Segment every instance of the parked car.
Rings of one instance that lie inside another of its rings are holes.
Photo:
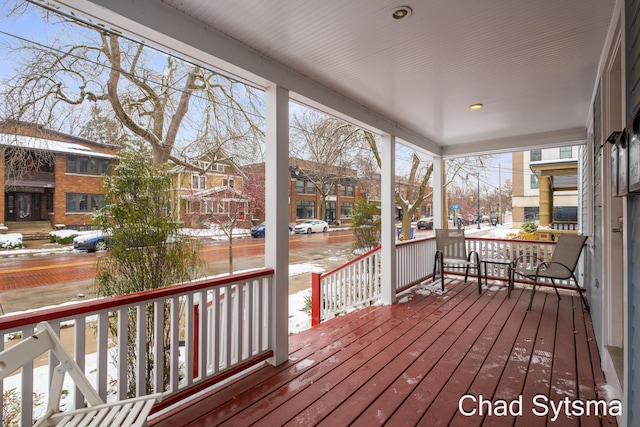
[[[102,231],[96,231],[89,233],[81,234],[77,236],[73,239],[73,248],[77,250],[84,250],[92,252],[99,251],[103,251],[108,249],[111,244],[110,240],[111,236],[107,234]]]
[[[263,222],[256,226],[253,226],[250,231],[251,236],[255,238],[262,237],[264,238],[265,236],[266,222]],[[290,223],[288,226],[290,234],[293,230],[293,227]]]
[[[310,219],[312,220],[307,220],[297,225],[292,230],[297,234],[305,233],[308,234],[316,232],[328,232],[328,224],[326,221],[315,219]]]
[[[417,224],[417,228],[420,229],[430,230],[433,229],[433,217],[422,217],[418,220]]]

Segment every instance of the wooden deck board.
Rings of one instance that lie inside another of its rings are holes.
[[[150,426],[212,426],[216,425],[245,426],[317,425],[334,427],[346,425],[464,425],[549,425],[551,416],[536,417],[531,410],[533,396],[540,394],[557,401],[566,398],[594,399],[603,397],[604,377],[601,370],[589,314],[582,311],[580,297],[574,293],[564,293],[560,304],[555,294],[542,290],[536,293],[533,310],[526,312],[530,290],[517,287],[508,299],[506,289],[495,287],[478,295],[476,281],[465,284],[457,280],[448,281],[446,294],[428,296],[416,291],[395,305],[370,307],[326,322],[317,327],[290,337],[290,360],[279,367],[265,366],[161,417],[149,421]],[[523,398],[523,416],[474,415],[465,417],[458,409],[458,400],[466,394],[491,400]],[[616,425],[614,417],[576,417],[561,415],[556,422],[560,425]]]

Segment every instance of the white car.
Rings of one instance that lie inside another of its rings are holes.
[[[310,219],[312,220],[307,220],[297,225],[293,229],[294,233],[299,234],[305,233],[308,234],[316,232],[328,232],[328,223],[322,220],[314,219]]]

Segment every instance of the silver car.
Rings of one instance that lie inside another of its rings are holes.
[[[315,219],[311,219],[303,222],[295,226],[293,230],[295,234],[300,234],[304,233],[308,234],[316,232],[328,232],[328,224],[326,221]]]

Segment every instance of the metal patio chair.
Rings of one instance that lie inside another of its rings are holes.
[[[104,403],[75,361],[65,349],[60,339],[47,322],[40,322],[37,326],[34,334],[0,353],[0,381],[26,364],[33,361],[41,355],[50,351],[61,362],[52,371],[46,411],[36,422],[35,426],[67,425],[116,426],[138,427],[146,426],[147,418],[154,404],[162,399],[162,393],[142,396],[114,402]],[[60,411],[60,401],[65,373],[69,374],[87,402],[88,407],[65,411]]]
[[[465,239],[464,230],[446,229],[435,229],[436,239],[436,250],[432,280],[436,281],[436,273],[439,267],[442,284],[442,290],[444,291],[444,283],[445,265],[454,268],[465,268],[465,283],[467,282],[470,267],[477,271],[478,287],[478,292],[482,292],[481,270],[480,265],[480,258],[478,253],[474,251],[468,253]]]
[[[514,278],[514,274],[533,280],[533,287],[529,304],[527,311],[531,309],[537,283],[539,279],[548,279],[551,281],[559,300],[560,296],[554,280],[562,280],[573,279],[587,311],[589,311],[589,306],[579,285],[575,274],[575,270],[583,247],[587,238],[588,237],[569,234],[563,234],[559,238],[551,257],[550,261],[545,261],[533,255],[522,255],[514,260],[510,282],[510,286],[513,286]]]

